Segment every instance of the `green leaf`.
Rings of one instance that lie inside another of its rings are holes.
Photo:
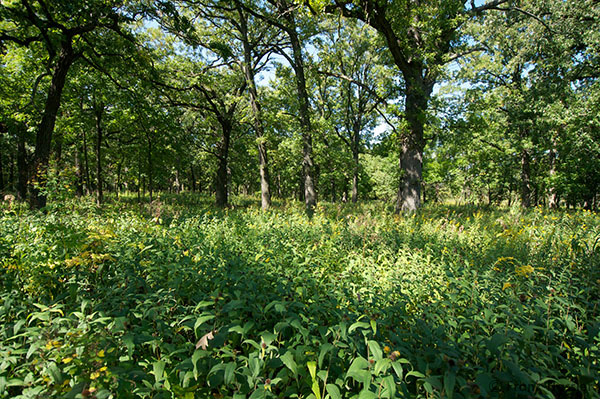
[[[261,370],[260,363],[259,359],[255,356],[249,359],[249,367],[252,374],[252,378],[255,379],[257,378]]]
[[[198,374],[197,363],[199,359],[206,356],[208,352],[203,350],[195,350],[192,356],[193,372],[194,378],[198,380]]]
[[[455,373],[448,371],[447,370],[444,376],[444,389],[448,398],[448,399],[452,399],[453,397],[455,384],[456,382],[456,377]]]
[[[367,360],[359,356],[360,357],[355,358],[348,370],[345,378],[352,378],[356,381],[361,383],[365,386],[369,385],[371,378],[371,373],[367,369],[369,365]]]
[[[403,380],[403,369],[400,363],[398,362],[392,362],[391,365],[399,379]]]
[[[375,375],[379,375],[382,371],[385,372],[388,370],[391,365],[392,361],[387,358],[383,358],[375,362],[374,373]]]
[[[500,333],[495,333],[491,338],[486,344],[491,353],[493,354],[497,352],[499,347],[504,344],[508,342],[509,342],[509,340],[505,335]]]
[[[280,360],[282,361],[285,366],[291,370],[295,377],[297,376],[297,365],[295,361],[291,352],[292,351],[288,351],[281,356],[280,355]]]
[[[323,368],[323,360],[326,354],[333,349],[335,349],[333,345],[329,343],[324,343],[326,344],[321,345],[319,352],[318,363],[319,368]]]
[[[56,363],[52,362],[48,365],[47,371],[55,384],[59,384],[63,382],[62,374]]]
[[[21,327],[25,324],[26,321],[22,319],[16,322],[13,328],[13,335],[15,335],[19,333]]]
[[[224,379],[225,384],[228,385],[232,383],[234,379],[235,374],[236,364],[235,362],[231,362],[227,364],[225,368]]]
[[[215,315],[210,314],[208,315],[203,315],[199,317],[196,321],[194,325],[194,331],[200,326],[207,321],[215,318]]]
[[[250,399],[262,399],[266,398],[266,392],[264,388],[265,387],[259,387],[253,392],[249,398]]]
[[[315,380],[316,376],[316,362],[312,361],[308,361],[310,362],[307,362],[307,366],[312,379]]]
[[[382,397],[393,398],[395,397],[396,389],[396,384],[393,376],[389,376],[385,377],[382,381],[384,389],[384,391],[382,395]]]
[[[413,376],[419,378],[425,378],[426,376],[422,373],[418,371],[411,371],[406,374],[406,377]]]
[[[376,335],[377,331],[377,325],[375,320],[370,320],[370,325],[373,331],[373,334]]]
[[[159,360],[153,363],[153,373],[155,377],[156,382],[159,382],[163,377],[165,366],[166,365],[164,361],[160,360]]]
[[[490,374],[486,373],[481,373],[476,376],[475,381],[480,389],[483,395],[487,397],[492,393],[495,387],[495,380]]]
[[[382,359],[383,355],[383,353],[379,343],[373,340],[369,340],[368,345],[369,349],[375,361]]]
[[[372,392],[367,389],[363,389],[360,393],[358,397],[358,399],[377,399],[378,397],[378,395]]]
[[[262,340],[266,345],[270,345],[275,339],[276,341],[276,335],[272,333],[268,332],[266,332],[262,334],[261,335]]]
[[[33,343],[28,350],[26,355],[26,359],[29,359],[34,352],[36,352],[40,345],[40,344],[36,342],[37,343]]]
[[[359,321],[354,323],[348,328],[348,333],[351,333],[358,328],[362,328],[365,329],[370,327],[369,323]]]
[[[318,381],[315,379],[313,379],[312,387],[312,391],[316,397],[316,399],[321,399],[321,395]]]
[[[342,397],[341,393],[339,389],[336,385],[332,384],[327,384],[326,386],[326,390],[329,395],[330,395],[331,399],[341,399]]]

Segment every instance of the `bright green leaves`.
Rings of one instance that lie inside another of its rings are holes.
[[[280,356],[280,359],[288,369],[290,369],[295,377],[297,376],[298,372],[298,368],[296,363],[291,352],[289,351]]]
[[[316,362],[312,361],[308,361],[310,362],[307,362],[307,366],[312,382],[312,384],[311,389],[317,399],[321,399],[321,395],[319,385],[316,374],[316,366],[317,368]]]
[[[351,378],[360,384],[364,387],[368,389],[371,379],[371,374],[369,371],[370,363],[364,358],[359,356],[353,360],[351,364],[346,373],[346,379]]]
[[[159,382],[163,380],[164,376],[164,372],[166,364],[164,361],[159,360],[153,363],[153,374],[156,380],[156,382]]]

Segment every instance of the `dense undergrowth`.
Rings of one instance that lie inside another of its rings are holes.
[[[275,398],[599,398],[600,290],[600,216],[590,212],[557,212],[434,206],[412,216],[395,216],[376,203],[359,206],[320,205],[312,220],[307,220],[298,204],[281,205],[266,213],[238,201],[238,207],[221,212],[192,197],[176,197],[142,206],[122,200],[98,209],[86,201],[64,202],[43,214],[17,207],[0,209],[0,398]]]

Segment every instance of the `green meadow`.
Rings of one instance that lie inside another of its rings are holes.
[[[232,208],[221,211],[202,198],[180,195],[141,205],[126,198],[97,207],[87,200],[63,201],[41,213],[17,204],[2,206],[0,217],[0,398],[467,398],[598,398],[600,369],[600,216],[590,211],[550,211],[541,209],[426,206],[411,216],[399,216],[377,203],[356,206],[321,203],[311,220],[305,216],[302,203],[279,203],[265,213],[247,198],[234,198]]]

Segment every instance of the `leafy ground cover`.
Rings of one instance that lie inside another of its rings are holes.
[[[64,202],[44,214],[17,206],[0,210],[0,398],[332,398],[598,398],[600,326],[600,216],[587,211],[558,212],[435,206],[412,216],[396,216],[374,203],[355,207],[321,204],[312,220],[307,220],[298,204],[283,204],[266,213],[239,200],[236,208],[220,212],[193,197],[177,197],[142,206],[124,200],[98,209],[86,201]]]

